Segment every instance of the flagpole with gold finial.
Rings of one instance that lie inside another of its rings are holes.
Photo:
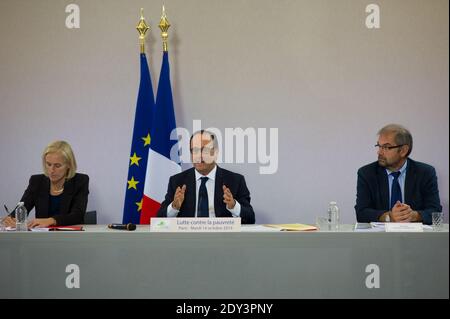
[[[159,25],[160,30],[161,28],[161,35],[163,42],[163,50],[164,52],[168,52],[168,34],[167,32],[170,26],[170,24],[167,18],[164,5],[163,4],[162,10],[162,14],[161,19]]]
[[[140,13],[141,15],[140,20],[136,27],[137,30],[139,34],[140,46],[140,50],[141,54],[144,54],[145,52],[145,41],[146,33],[150,28],[147,24],[143,16],[143,8],[140,9]]]

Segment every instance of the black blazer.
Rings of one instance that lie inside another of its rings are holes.
[[[66,181],[64,185],[64,190],[62,194],[60,211],[58,215],[52,216],[56,221],[58,225],[66,225],[83,224],[88,200],[89,188],[88,190],[89,180],[88,175],[77,173],[74,177]],[[22,197],[21,201],[23,202],[29,213],[34,207],[36,218],[48,218],[50,187],[50,181],[48,177],[43,174],[30,176],[29,184]]]
[[[373,222],[378,221],[380,216],[385,212],[390,210],[389,203],[389,188],[388,177],[385,168],[381,167],[376,161],[363,167],[358,170],[357,189],[357,195],[355,209],[358,222]],[[404,194],[405,204],[408,204],[413,210],[418,211],[422,218],[424,224],[432,224],[431,212],[443,211],[440,202],[436,173],[434,168],[427,164],[408,159],[406,174]]]
[[[217,166],[215,182],[214,201],[215,217],[233,217],[230,211],[226,210],[226,205],[223,201],[223,185],[227,186],[230,190],[234,198],[241,206],[241,210],[240,215],[242,224],[255,224],[255,215],[252,207],[250,204],[250,193],[246,185],[244,176],[221,168]],[[157,214],[158,217],[167,217],[167,207],[172,203],[176,188],[185,184],[186,185],[185,198],[178,214],[177,217],[195,217],[196,207],[195,208],[196,198],[196,192],[195,169],[190,167],[190,169],[170,177],[167,193],[163,202]]]

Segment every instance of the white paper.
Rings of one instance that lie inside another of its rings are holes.
[[[357,232],[385,232],[384,225],[381,227],[376,227],[374,226],[370,223],[356,223],[355,226],[354,231]]]
[[[423,224],[421,223],[387,223],[385,226],[386,232],[423,232]]]
[[[242,225],[241,228],[241,232],[279,232],[282,230],[279,228],[267,227],[263,225]]]
[[[381,222],[372,222],[370,223],[372,227],[385,229],[385,224],[387,223]]]
[[[50,231],[50,228],[46,227],[37,227],[29,229],[34,232],[46,232]]]

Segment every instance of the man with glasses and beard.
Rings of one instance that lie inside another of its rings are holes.
[[[381,129],[378,133],[378,141],[375,146],[378,150],[378,160],[359,169],[357,176],[357,195],[355,209],[358,222],[422,222],[427,225],[432,223],[431,212],[442,212],[440,201],[436,172],[434,168],[430,165],[412,160],[409,156],[412,150],[413,142],[411,133],[401,125],[389,124]]]

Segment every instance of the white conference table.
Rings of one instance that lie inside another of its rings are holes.
[[[218,299],[241,298],[259,299],[274,298],[449,298],[449,239],[448,224],[441,232],[427,231],[419,233],[353,232],[353,225],[343,225],[338,232],[311,231],[307,232],[276,231],[259,226],[242,227],[242,231],[234,233],[164,233],[150,232],[149,226],[138,226],[137,231],[121,231],[108,229],[105,225],[85,225],[85,232],[0,232],[0,298],[163,298]],[[79,288],[73,288],[74,276],[79,274]],[[373,287],[373,282],[378,282],[380,287]]]

